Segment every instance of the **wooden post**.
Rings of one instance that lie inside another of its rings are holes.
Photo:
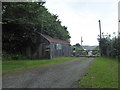
[[[102,56],[101,49],[101,21],[99,19],[99,24],[100,36],[99,46],[100,52],[100,56]]]
[[[83,40],[82,39],[82,35],[81,38],[81,47],[82,45]]]

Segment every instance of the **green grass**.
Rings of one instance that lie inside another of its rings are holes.
[[[88,74],[81,79],[78,84],[79,88],[118,88],[118,60],[112,59],[111,58],[99,57],[100,58],[96,58],[91,66],[88,70]]]
[[[31,69],[32,68],[45,66],[54,64],[62,62],[69,60],[71,60],[79,57],[58,57],[60,58],[51,59],[37,60],[19,60],[15,61],[15,60],[10,61],[6,61],[2,62],[2,72],[4,73],[8,72],[12,72],[22,70]]]

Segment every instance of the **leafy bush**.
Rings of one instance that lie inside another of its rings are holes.
[[[111,35],[106,35],[102,34],[102,36],[101,40],[98,38],[100,44],[100,48],[102,56],[114,57],[115,58],[120,58],[120,45],[119,47],[120,43],[120,39],[118,36],[118,38],[115,36],[111,38]]]
[[[23,60],[28,58],[27,57],[23,55],[19,54],[10,54],[4,51],[2,53],[2,59],[3,61],[14,60],[21,60],[19,59]]]
[[[2,53],[2,59],[3,61],[8,60],[12,60],[11,55],[4,51]]]

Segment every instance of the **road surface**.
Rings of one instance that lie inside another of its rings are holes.
[[[2,86],[4,88],[76,88],[77,86],[76,84],[78,80],[80,80],[81,77],[85,75],[86,71],[86,70],[90,65],[94,59],[95,58],[88,58],[87,60],[73,59],[75,60],[65,61],[65,62],[53,65],[44,67],[31,70],[25,71],[20,73],[12,74],[7,74],[3,75]]]

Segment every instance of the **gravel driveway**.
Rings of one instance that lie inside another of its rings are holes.
[[[3,75],[2,79],[3,88],[76,88],[77,86],[76,87],[76,82],[84,75],[86,70],[92,62],[95,59],[93,58],[88,58],[87,60],[73,59],[75,60],[65,61],[65,62],[53,65],[40,68],[35,69],[30,71],[25,71],[20,73],[12,74],[7,74]]]

